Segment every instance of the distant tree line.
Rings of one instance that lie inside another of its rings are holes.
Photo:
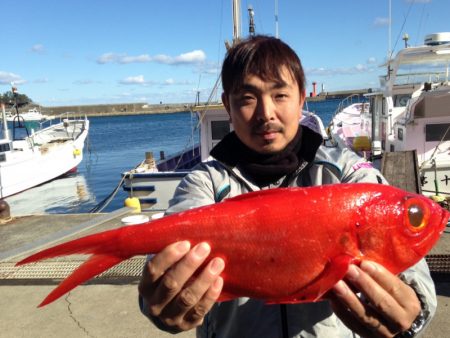
[[[24,94],[14,93],[12,91],[8,91],[2,94],[0,92],[0,103],[4,103],[7,107],[12,107],[17,101],[17,105],[19,108],[33,102],[28,96]]]

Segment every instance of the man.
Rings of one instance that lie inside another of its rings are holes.
[[[226,265],[221,258],[208,256],[211,249],[207,243],[199,243],[193,249],[188,242],[178,242],[169,246],[152,258],[145,268],[139,288],[141,309],[159,328],[173,333],[197,327],[198,337],[353,337],[357,334],[366,337],[388,337],[413,334],[433,315],[436,305],[434,286],[424,260],[398,277],[377,264],[366,261],[358,267],[351,264],[344,279],[338,282],[327,295],[328,301],[314,303],[281,305],[267,305],[259,300],[244,298],[215,304],[224,282],[220,275]],[[186,177],[178,188],[167,212],[171,213],[220,201],[246,192],[283,186],[306,186],[346,182],[363,182],[386,183],[378,171],[361,164],[362,160],[351,152],[322,146],[321,136],[305,126],[299,126],[305,95],[305,79],[300,60],[291,48],[278,39],[257,35],[237,44],[229,50],[222,67],[223,101],[234,128],[211,152],[212,159],[202,164]],[[205,267],[200,268],[203,262],[208,262]]]

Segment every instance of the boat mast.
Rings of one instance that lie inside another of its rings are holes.
[[[233,10],[232,8],[233,14],[233,44],[241,38],[241,15],[240,11],[241,7],[241,1],[239,0],[233,0]]]

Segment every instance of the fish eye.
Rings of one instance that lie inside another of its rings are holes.
[[[423,221],[424,214],[420,206],[416,205],[412,205],[408,207],[408,213],[409,223],[414,227],[419,227],[422,225]]]
[[[422,230],[427,224],[430,216],[430,211],[426,204],[420,198],[414,197],[410,197],[405,202],[405,224],[410,230],[414,232],[418,232]]]

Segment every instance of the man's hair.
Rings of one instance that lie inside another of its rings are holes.
[[[252,75],[260,77],[264,81],[281,81],[281,72],[283,65],[287,68],[299,86],[300,95],[303,95],[305,91],[305,75],[299,58],[292,48],[279,39],[273,37],[261,35],[257,35],[248,38],[239,42],[229,49],[224,60],[221,73],[223,90],[226,96],[238,90],[247,76]]]

